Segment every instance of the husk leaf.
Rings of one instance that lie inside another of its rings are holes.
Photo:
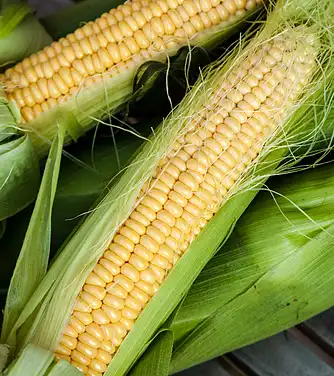
[[[38,191],[40,180],[39,164],[34,151],[29,137],[25,135],[4,143],[0,144],[0,221],[12,216],[24,208],[34,200]]]
[[[35,290],[44,277],[46,273],[49,260],[51,232],[51,219],[52,207],[56,189],[61,159],[64,135],[60,128],[58,135],[54,140],[46,166],[44,174],[35,206],[24,241],[11,281],[7,297],[2,328],[2,339],[7,337],[17,319]]]
[[[0,18],[0,65],[12,64],[21,59],[39,50],[52,42],[51,38],[37,19],[33,16],[30,8],[25,4],[13,4],[5,6],[1,11]]]

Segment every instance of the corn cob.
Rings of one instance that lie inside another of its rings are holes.
[[[198,1],[188,0],[132,0],[103,15],[94,22],[90,22],[78,29],[73,33],[25,59],[12,68],[6,70],[0,79],[5,87],[8,99],[16,103],[22,116],[22,123],[31,122],[42,113],[48,112],[58,105],[77,95],[82,88],[101,81],[106,78],[106,73],[112,77],[132,67],[137,63],[156,58],[160,54],[169,54],[178,46],[183,45],[192,40],[198,33],[215,27],[220,24],[227,23],[253,9],[263,0],[202,0]]]
[[[160,162],[151,179],[143,185],[135,206],[128,218],[119,228],[108,247],[88,277],[78,297],[67,325],[56,349],[56,356],[70,362],[86,375],[102,375],[125,337],[134,325],[137,318],[155,293],[170,271],[206,224],[217,211],[247,168],[257,157],[264,145],[279,129],[293,108],[293,104],[306,88],[316,65],[317,48],[316,39],[306,27],[300,27],[294,30],[289,30],[265,42],[246,58],[242,58],[233,71],[227,72],[224,82],[216,86],[198,112],[187,123],[186,127],[173,143],[168,153]]]

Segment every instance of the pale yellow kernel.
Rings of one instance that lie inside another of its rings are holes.
[[[142,227],[143,228],[145,228],[144,234],[146,230],[146,227],[150,224],[150,220],[145,216],[139,212],[138,211],[134,211],[131,215],[130,218],[138,222]]]
[[[97,350],[96,359],[104,363],[105,364],[109,364],[111,362],[112,358],[112,357],[110,353],[102,349],[99,349]]]
[[[125,303],[127,307],[136,311],[141,311],[144,306],[144,304],[136,299],[131,295],[130,295],[125,299]]]
[[[255,87],[259,85],[259,81],[254,75],[250,75],[246,77],[245,77],[244,81],[251,87]]]
[[[161,231],[161,233],[165,236],[169,236],[171,231],[171,227],[169,225],[162,221],[158,219],[154,221],[153,221],[152,225]]]
[[[264,112],[260,111],[256,111],[255,113],[254,111],[253,118],[254,118],[260,121],[263,126],[267,125],[269,121],[268,117]]]
[[[151,260],[153,257],[153,253],[145,247],[140,244],[138,246],[137,244],[134,250],[134,254],[135,254],[144,259],[144,260],[151,261]]]
[[[90,363],[91,359],[80,352],[76,350],[73,350],[71,354],[71,359],[76,362],[80,364],[87,365],[91,364]]]
[[[241,128],[241,132],[246,135],[253,139],[256,137],[256,130],[251,126],[247,123],[243,124]]]
[[[244,96],[244,100],[255,110],[258,110],[261,106],[261,102],[254,94],[250,93]]]
[[[183,23],[183,21],[181,17],[175,9],[170,9],[167,13],[167,14],[169,18],[169,22],[173,24],[174,28],[173,29],[173,33],[175,32],[176,28],[181,28]]]
[[[63,355],[61,354],[57,354],[56,352],[55,356],[57,360],[65,360],[69,362],[71,361],[71,360],[70,356]]]
[[[104,338],[104,334],[100,326],[95,323],[93,323],[86,327],[86,332],[92,336],[100,341],[102,341]]]
[[[77,345],[77,341],[78,342],[76,338],[70,337],[66,335],[63,335],[60,341],[60,343],[71,350],[75,349]]]
[[[113,241],[118,244],[120,245],[131,252],[133,251],[134,247],[134,242],[129,239],[128,237],[121,235],[117,234],[119,235],[116,235]]]
[[[91,358],[95,358],[97,354],[97,349],[93,347],[87,345],[79,341],[76,350],[78,351],[85,356]]]
[[[195,217],[198,218],[202,216],[203,214],[203,210],[190,202],[189,202],[185,208],[185,211],[189,212],[191,214]]]
[[[152,258],[151,264],[159,267],[163,269],[167,269],[169,264],[168,259],[165,258],[159,254],[156,254],[153,259]]]
[[[118,44],[118,46],[119,50],[122,61],[124,61],[128,60],[131,56],[132,55],[130,50],[125,43],[122,42]]]
[[[115,323],[119,321],[121,317],[121,313],[119,309],[114,307],[103,304],[102,307],[103,312],[104,312],[110,321],[111,323]]]
[[[196,180],[192,175],[187,172],[184,172],[180,174],[179,180],[183,183],[193,191],[196,191],[198,188],[198,184]]]
[[[192,195],[192,190],[186,185],[180,181],[177,181],[174,186],[174,191],[178,193],[184,197],[184,198],[189,199]],[[201,163],[203,163],[203,158],[200,159],[199,156],[197,159],[195,155],[194,154],[194,158],[195,158]],[[207,166],[206,163],[205,166]],[[158,216],[159,218],[159,213]]]
[[[141,280],[136,283],[136,287],[138,287],[141,291],[145,292],[148,296],[153,296],[154,292],[151,283],[148,283],[142,280]]]
[[[161,283],[166,276],[167,274],[167,267],[166,270],[156,265],[151,265],[151,268],[156,277],[158,283]]]
[[[109,251],[105,251],[104,256],[103,254],[104,257],[100,259],[99,263],[112,275],[111,278],[109,274],[107,283],[110,283],[112,279],[112,276],[115,276],[119,274],[120,272],[120,266],[123,265],[124,261],[122,258],[120,262],[120,258],[113,253]],[[119,265],[114,261],[122,263]]]
[[[68,361],[81,372],[84,374],[86,374],[88,370],[88,367],[80,363],[70,360]]]
[[[86,291],[81,291],[79,295],[82,300],[93,309],[95,309],[100,308],[101,304],[101,300],[100,300],[91,294]],[[77,309],[76,307],[75,309]]]
[[[122,316],[127,319],[133,320],[137,318],[139,316],[139,312],[128,307],[125,307],[122,311]]]
[[[71,349],[66,346],[59,343],[57,346],[56,351],[56,353],[63,355],[68,356],[71,354]]]
[[[134,242],[136,245],[139,241],[139,235],[143,235],[145,233],[146,229],[146,227],[141,224],[141,223],[137,221],[132,219],[128,219],[125,223],[125,224],[129,230],[130,229],[137,234],[136,238],[136,240],[138,235],[138,241]]]
[[[157,227],[153,226],[149,226],[146,231],[147,235],[151,237],[153,239],[159,244],[163,244],[164,240],[165,240],[165,236],[164,235]]]
[[[122,299],[125,299],[128,294],[128,292],[122,287],[118,284],[114,282],[110,284],[109,284],[106,289],[108,293],[112,294],[113,295]]]
[[[177,251],[179,247],[179,241],[175,239],[171,236],[167,236],[169,237],[166,237],[166,243],[169,247],[175,251]],[[184,212],[182,215],[183,216]]]
[[[158,179],[164,183],[169,189],[173,189],[172,188],[175,183],[175,178],[173,176],[166,172],[163,173],[158,175]]]
[[[145,270],[148,266],[148,261],[145,259],[141,257],[136,254],[133,254],[130,258],[129,263],[133,266],[139,271]]]
[[[87,368],[87,373],[84,375],[89,376],[102,376],[104,375],[100,372],[96,371],[96,370],[91,368]]]
[[[92,310],[91,306],[88,304],[87,303],[87,302],[80,298],[77,298],[74,308],[75,311],[77,311],[85,313],[90,313]]]
[[[134,284],[132,280],[127,277],[123,275],[119,274],[120,275],[115,276],[115,284],[116,284],[122,287],[128,292],[129,292],[134,288]]]
[[[112,274],[108,271],[104,265],[107,264],[106,259],[102,258],[99,262],[95,267],[93,271],[96,274],[101,278],[107,283],[110,283],[113,279],[113,278]]]
[[[103,70],[109,69],[114,63],[110,55],[106,49],[105,48],[101,48],[97,53],[98,58],[102,67],[103,67]]]
[[[122,309],[124,306],[124,299],[122,299],[108,292],[105,297],[103,301],[104,304],[110,307],[114,308],[118,310]],[[106,311],[107,315],[109,314]]]
[[[86,283],[97,286],[104,287],[105,287],[106,283],[106,282],[95,273],[93,272],[91,272],[87,278]]]
[[[67,325],[63,334],[64,334],[70,337],[76,338],[78,337],[78,333],[71,325]]]
[[[78,320],[84,325],[89,325],[93,320],[92,316],[90,313],[79,311],[74,308],[73,314],[72,314],[74,318]]]
[[[71,46],[65,46],[63,49],[62,53],[66,60],[67,61],[70,63],[72,63],[76,58],[75,52]]]
[[[98,310],[93,310],[92,313],[93,320],[96,324],[100,325],[109,323],[110,321],[108,317],[105,312],[101,309],[96,309]]]
[[[161,17],[163,13],[163,10],[161,8],[158,4],[154,2],[150,2],[149,4],[148,2],[148,6],[152,13],[154,17],[158,18],[162,18]]]
[[[128,278],[134,282],[136,282],[140,279],[140,275],[138,270],[133,266],[127,263],[121,267],[121,273]]]
[[[261,122],[257,119],[253,117],[248,119],[248,123],[251,127],[255,129],[257,133],[261,132],[262,130],[262,126]]]
[[[181,216],[183,211],[182,207],[173,201],[172,200],[168,200],[165,204],[163,208],[173,216],[176,218],[180,217]]]
[[[242,101],[238,103],[238,107],[237,108],[242,110],[244,114],[248,117],[252,116],[254,112],[254,108],[247,102],[246,101]],[[243,123],[245,122],[241,122],[239,123]]]
[[[113,354],[116,350],[114,345],[109,341],[106,340],[102,342],[101,341],[100,348],[101,349],[109,353],[109,354]]]
[[[264,78],[263,75],[263,71],[258,67],[256,67],[251,70],[253,76],[254,75],[258,80],[262,80]],[[261,64],[261,68],[265,70],[267,70],[262,66]]]
[[[100,300],[103,300],[105,295],[105,291],[104,287],[88,284],[86,283],[83,288],[83,290],[89,293],[96,298]]]
[[[151,222],[156,218],[156,212],[150,208],[144,205],[138,205],[138,208],[137,206],[136,211],[143,215]]]
[[[151,285],[152,285],[156,282],[156,278],[155,275],[151,269],[150,268],[145,270],[141,272],[140,273],[140,280],[141,280]],[[139,282],[140,281],[136,282],[139,283]]]

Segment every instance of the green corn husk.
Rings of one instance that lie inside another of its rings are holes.
[[[99,119],[107,118],[107,123],[111,122],[110,116],[124,107],[129,100],[140,96],[146,91],[140,90],[134,93],[134,83],[139,67],[149,60],[143,58],[141,61],[137,61],[114,77],[102,73],[102,81],[86,87],[82,86],[77,94],[65,102],[58,105],[50,111],[41,114],[35,119],[24,125],[24,129],[30,130],[33,144],[37,154],[41,157],[46,155],[57,130],[56,124],[63,126],[68,131],[66,142],[77,139],[100,122],[106,124]],[[262,7],[257,7],[240,16],[236,16],[232,21],[219,24],[211,27],[211,28],[198,33],[194,38],[189,41],[189,52],[191,52],[191,47],[194,46],[210,49],[226,40],[233,34],[239,31],[247,25],[247,21],[257,17]],[[150,59],[159,62],[168,62],[168,56],[174,56],[184,44],[179,44],[175,43],[175,46],[168,48],[168,51],[156,52],[152,53]],[[73,5],[80,10],[81,4]],[[70,9],[65,11],[74,12]],[[148,81],[147,85],[151,85]]]
[[[334,241],[333,235],[334,225],[333,217],[334,209],[334,164],[332,163],[315,169],[269,180],[269,187],[259,194],[239,221],[238,225],[227,242],[207,265],[192,286],[174,319],[171,327],[175,341],[171,365],[171,372],[179,371],[272,335],[295,325],[333,306],[334,302],[333,294],[334,280],[331,272],[334,265],[333,251]]]
[[[319,68],[304,95],[296,104],[295,110],[286,118],[282,129],[264,149],[259,158],[242,180],[237,194],[229,199],[196,239],[169,275],[164,283],[140,316],[135,325],[122,344],[105,375],[124,375],[143,352],[161,324],[163,324],[185,294],[202,269],[230,234],[236,222],[256,194],[259,188],[271,174],[282,172],[299,160],[292,151],[313,144],[322,130],[332,99],[326,95],[333,87],[332,67],[331,34],[326,32],[326,27],[333,14],[334,9],[330,2],[323,2],[321,10],[315,9],[313,0],[297,1],[291,0],[271,15],[265,28],[245,50],[249,51],[256,45],[276,33],[280,33],[285,26],[303,23],[306,19],[321,37],[321,45],[319,57]],[[135,201],[142,184],[150,177],[157,163],[169,150],[171,142],[187,123],[187,117],[196,112],[196,108],[206,100],[206,89],[212,88],[225,77],[236,57],[232,56],[227,65],[210,71],[204,81],[200,81],[194,89],[165,122],[140,152],[129,168],[96,208],[92,211],[78,231],[65,244],[49,271],[23,310],[14,325],[3,325],[2,341],[10,345],[17,352],[30,342],[49,350],[54,350],[73,305],[74,301],[86,278],[103,252],[119,226],[127,217]],[[285,163],[277,168],[283,159]],[[311,122],[317,120],[316,125]]]
[[[1,9],[0,18],[0,65],[3,66],[8,64],[12,64],[35,52],[44,47],[52,42],[51,38],[37,19],[33,16],[30,8],[24,4],[8,4]]]
[[[12,216],[32,202],[36,196],[40,180],[39,166],[37,158],[30,139],[27,135],[19,132],[17,113],[15,108],[5,99],[2,86],[0,88],[0,204],[0,222],[11,216]],[[36,19],[32,16],[30,8],[26,5],[18,4],[8,4],[1,9],[0,18],[0,66],[14,63],[50,43],[51,38]]]
[[[23,374],[31,376],[79,376],[83,374],[66,361],[61,361],[56,363],[54,354],[45,350],[32,345],[28,345],[17,358],[10,365],[4,372],[4,375],[9,376],[22,376]]]

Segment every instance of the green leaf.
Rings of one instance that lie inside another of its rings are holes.
[[[225,305],[198,327],[182,342],[173,355],[171,367],[173,372],[186,368],[197,363],[201,363],[209,359],[262,339],[277,333],[307,319],[316,314],[332,306],[334,301],[331,295],[334,288],[334,277],[332,272],[334,265],[334,254],[333,250],[334,242],[334,224],[327,232],[323,232],[296,252],[285,259],[277,266],[271,269],[244,293]]]
[[[45,350],[37,347],[33,345],[28,345],[22,352],[18,358],[18,359],[14,361],[6,372],[6,376],[20,376],[24,375],[35,376],[41,376],[45,375],[53,361],[54,357],[52,353]]]
[[[173,344],[173,333],[169,330],[165,330],[159,334],[149,346],[140,360],[130,372],[128,376],[158,376],[169,376],[169,366],[172,354]]]
[[[47,376],[82,376],[82,373],[76,368],[65,360],[59,360],[61,361],[57,362],[47,374]]]
[[[3,236],[5,232],[6,228],[6,220],[4,220],[0,222],[0,241]]]
[[[32,13],[32,11],[27,4],[13,4],[15,5],[7,6],[1,10],[0,17],[0,39],[6,36],[9,34],[25,19],[27,15]]]
[[[29,137],[27,135],[15,139],[6,143],[0,144],[0,221],[15,214],[21,210],[34,200],[38,190],[40,179],[39,165]]]
[[[35,206],[24,241],[11,281],[8,293],[4,315],[4,321],[2,329],[2,339],[4,343],[14,324],[29,299],[40,282],[44,277],[46,273],[49,260],[51,229],[51,219],[52,207],[58,179],[63,142],[63,131],[59,130],[58,135],[55,139],[52,145]]]
[[[32,11],[25,5],[20,4],[18,5],[8,5],[3,12],[0,18],[0,64],[2,65],[16,62],[29,55],[39,50],[52,42],[52,40],[43,27],[33,15],[28,15]]]

